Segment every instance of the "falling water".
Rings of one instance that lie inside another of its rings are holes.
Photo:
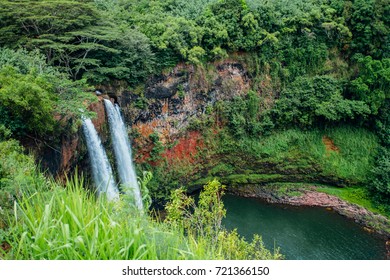
[[[91,120],[89,119],[83,119],[83,131],[86,139],[88,152],[90,160],[93,177],[97,190],[98,194],[106,193],[108,200],[113,200],[119,198],[119,192],[116,186],[113,176],[112,170],[106,154],[96,130]]]
[[[114,152],[115,153],[118,171],[122,186],[129,191],[134,199],[136,205],[141,211],[143,208],[142,203],[142,199],[139,186],[137,180],[135,171],[132,159],[132,155],[130,143],[127,133],[127,131],[121,115],[119,106],[117,105],[114,106],[110,101],[105,99],[104,101],[108,117],[112,141]]]

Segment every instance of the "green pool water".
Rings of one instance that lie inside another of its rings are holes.
[[[224,226],[228,229],[237,228],[238,232],[248,240],[255,234],[261,235],[267,248],[272,250],[278,246],[286,259],[300,260],[304,259],[317,260],[337,259],[360,260],[375,260],[384,259],[386,254],[385,242],[373,235],[363,230],[361,226],[346,218],[336,213],[323,208],[311,207],[297,207],[281,205],[269,204],[261,200],[228,195],[224,196],[224,203],[227,210],[227,216],[224,220]]]

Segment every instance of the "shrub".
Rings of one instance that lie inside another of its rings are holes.
[[[324,121],[330,123],[338,122],[344,120],[348,121],[359,116],[366,116],[371,113],[369,107],[365,102],[346,99],[342,96],[342,87],[341,82],[329,76],[317,76],[313,78],[309,77],[299,77],[281,93],[280,99],[278,99],[272,111],[274,117],[278,124],[294,124],[303,127],[311,126],[317,122]]]
[[[172,192],[171,201],[166,207],[167,213],[166,222],[173,226],[182,230],[191,238],[206,241],[208,245],[209,250],[215,253],[218,259],[278,259],[282,258],[278,251],[272,253],[264,247],[261,237],[255,235],[251,243],[248,242],[243,238],[238,235],[236,231],[229,232],[222,227],[222,220],[227,214],[221,199],[224,193],[225,187],[215,179],[204,186],[203,190],[200,194],[197,206],[193,197],[188,197],[184,192],[183,187]]]
[[[372,170],[372,179],[370,185],[370,187],[377,199],[382,202],[390,203],[390,151],[388,148],[382,147],[379,151],[375,164]]]

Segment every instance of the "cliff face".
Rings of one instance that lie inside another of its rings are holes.
[[[69,131],[65,131],[61,136],[59,147],[50,147],[46,146],[41,149],[42,159],[41,163],[43,167],[60,178],[67,174],[77,166],[81,166],[85,164],[84,159],[87,153],[87,150],[84,141],[82,129],[80,128],[77,132],[73,133]],[[96,113],[96,117],[92,121],[103,142],[107,140],[107,134],[105,133],[106,115],[103,101],[103,97],[99,97],[99,101],[90,105],[89,110],[90,110]]]
[[[61,155],[60,168],[63,172],[67,173],[76,165],[77,165],[79,160],[83,158],[84,154],[86,153],[86,149],[83,140],[82,132],[81,130],[76,134],[67,134],[63,136],[61,150]],[[96,113],[96,117],[92,121],[96,129],[103,139],[101,140],[105,141],[107,136],[104,132],[104,126],[106,122],[106,115],[104,107],[103,99],[104,98],[100,97],[98,102],[92,104],[88,109]]]
[[[184,146],[188,145],[184,131],[188,128],[191,123],[204,114],[208,107],[213,107],[217,101],[231,99],[235,96],[246,94],[250,87],[250,80],[243,64],[238,62],[228,60],[223,62],[207,65],[207,69],[191,65],[179,64],[172,71],[155,76],[149,79],[144,88],[136,92],[125,90],[123,86],[102,88],[103,92],[116,100],[122,109],[126,122],[132,126],[133,134],[138,136],[133,138],[138,151],[136,157],[137,161],[143,161],[148,155],[152,147],[149,137],[154,133],[159,136],[159,141],[163,144],[172,143],[176,140]],[[172,156],[172,153],[166,154]]]
[[[356,181],[348,177],[343,177],[328,167],[333,162],[321,162],[322,158],[308,154],[292,139],[285,140],[281,148],[275,147],[283,153],[280,157],[273,154],[272,145],[262,148],[267,142],[261,143],[253,150],[236,149],[234,145],[249,145],[253,142],[234,143],[237,139],[228,135],[230,128],[226,126],[226,120],[218,114],[221,102],[246,95],[250,89],[257,89],[263,106],[271,105],[278,89],[266,73],[253,80],[247,69],[253,69],[248,60],[235,58],[196,67],[192,65],[180,64],[169,71],[152,77],[141,87],[130,89],[124,82],[113,82],[109,85],[96,87],[102,94],[99,101],[89,108],[97,113],[97,118],[93,120],[103,142],[109,145],[109,140],[103,98],[109,98],[120,105],[123,116],[128,127],[133,149],[133,156],[137,164],[147,163],[141,168],[149,168],[150,164],[156,178],[154,187],[175,186],[184,185],[197,188],[216,176],[226,185],[264,184],[282,182],[315,182],[341,186],[350,185]],[[62,138],[61,146],[55,153],[50,149],[44,157],[52,165],[51,171],[60,175],[71,170],[77,165],[88,170],[88,157],[81,128],[77,133],[67,133]],[[338,153],[338,148],[330,138],[324,135],[322,141],[327,152],[325,159],[331,153]],[[284,145],[293,147],[292,151],[284,149]],[[204,129],[206,125],[212,129]],[[231,106],[225,102],[224,106]]]
[[[180,64],[173,68],[170,72],[151,77],[146,83],[144,87],[133,90],[129,90],[126,84],[121,82],[113,82],[112,84],[97,87],[104,94],[99,97],[99,102],[92,104],[89,109],[96,112],[97,116],[93,122],[103,141],[108,140],[105,132],[106,116],[104,107],[103,98],[109,98],[120,105],[126,123],[132,127],[134,145],[137,150],[135,157],[138,162],[142,162],[148,159],[154,146],[149,137],[154,133],[159,136],[159,141],[163,144],[176,143],[176,147],[169,151],[165,151],[162,155],[169,159],[187,159],[191,161],[202,141],[198,133],[185,133],[191,123],[204,114],[208,107],[213,107],[219,100],[229,100],[236,96],[246,94],[250,87],[250,79],[243,63],[232,60],[225,61],[207,65],[206,67],[196,67],[192,65]],[[87,153],[83,141],[81,128],[76,134],[65,133],[61,140],[61,145],[58,151],[49,153],[44,156],[47,163],[53,172],[61,175],[68,172],[82,161]]]

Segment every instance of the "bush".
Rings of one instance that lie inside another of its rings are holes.
[[[15,134],[34,133],[42,135],[53,132],[55,123],[53,116],[53,109],[56,97],[53,92],[52,84],[41,75],[26,74],[26,75],[18,73],[16,69],[12,67],[4,67],[0,69],[0,111],[3,117],[2,122]]]
[[[12,212],[14,202],[21,198],[23,194],[32,194],[38,187],[44,189],[46,180],[40,172],[36,169],[34,158],[25,154],[23,149],[16,140],[0,141],[0,152],[1,156],[0,167],[0,228],[5,228],[8,223],[8,214]]]
[[[54,118],[60,119],[65,117],[78,119],[83,115],[88,116],[92,115],[86,109],[92,101],[96,100],[96,97],[84,91],[89,88],[84,80],[76,81],[71,81],[63,74],[59,72],[54,68],[46,64],[44,57],[37,52],[28,52],[24,50],[15,51],[4,48],[0,48],[0,114],[3,116],[0,120],[0,124],[11,131],[14,136],[23,136],[26,134],[31,134],[38,138],[44,138],[45,136],[54,132],[58,123]]]
[[[382,147],[379,151],[375,164],[372,170],[372,179],[370,184],[370,188],[377,199],[382,202],[390,203],[390,151],[388,148]]]
[[[246,136],[253,137],[269,132],[274,126],[274,124],[267,112],[262,112],[260,98],[258,93],[253,91],[249,91],[246,97],[236,97],[230,102],[225,103],[223,110],[223,115],[227,120],[230,131],[234,136],[238,138]]]
[[[342,96],[342,84],[337,80],[330,76],[317,76],[313,78],[309,77],[299,77],[289,86],[281,92],[280,100],[278,99],[272,111],[274,117],[278,124],[290,125],[293,124],[303,127],[307,127],[323,121],[330,123],[342,121],[348,121],[360,116],[364,117],[371,113],[369,107],[365,102],[346,99]]]
[[[203,240],[207,242],[209,250],[216,253],[218,259],[278,259],[282,258],[278,251],[272,253],[265,248],[260,236],[254,236],[253,240],[250,244],[243,238],[238,235],[236,231],[229,232],[222,227],[222,219],[227,215],[221,198],[224,193],[225,186],[221,185],[217,180],[213,180],[204,186],[203,190],[200,194],[197,206],[193,197],[186,196],[183,189],[178,189],[172,192],[171,202],[166,207],[167,213],[166,222],[173,226],[182,230],[191,238]]]

